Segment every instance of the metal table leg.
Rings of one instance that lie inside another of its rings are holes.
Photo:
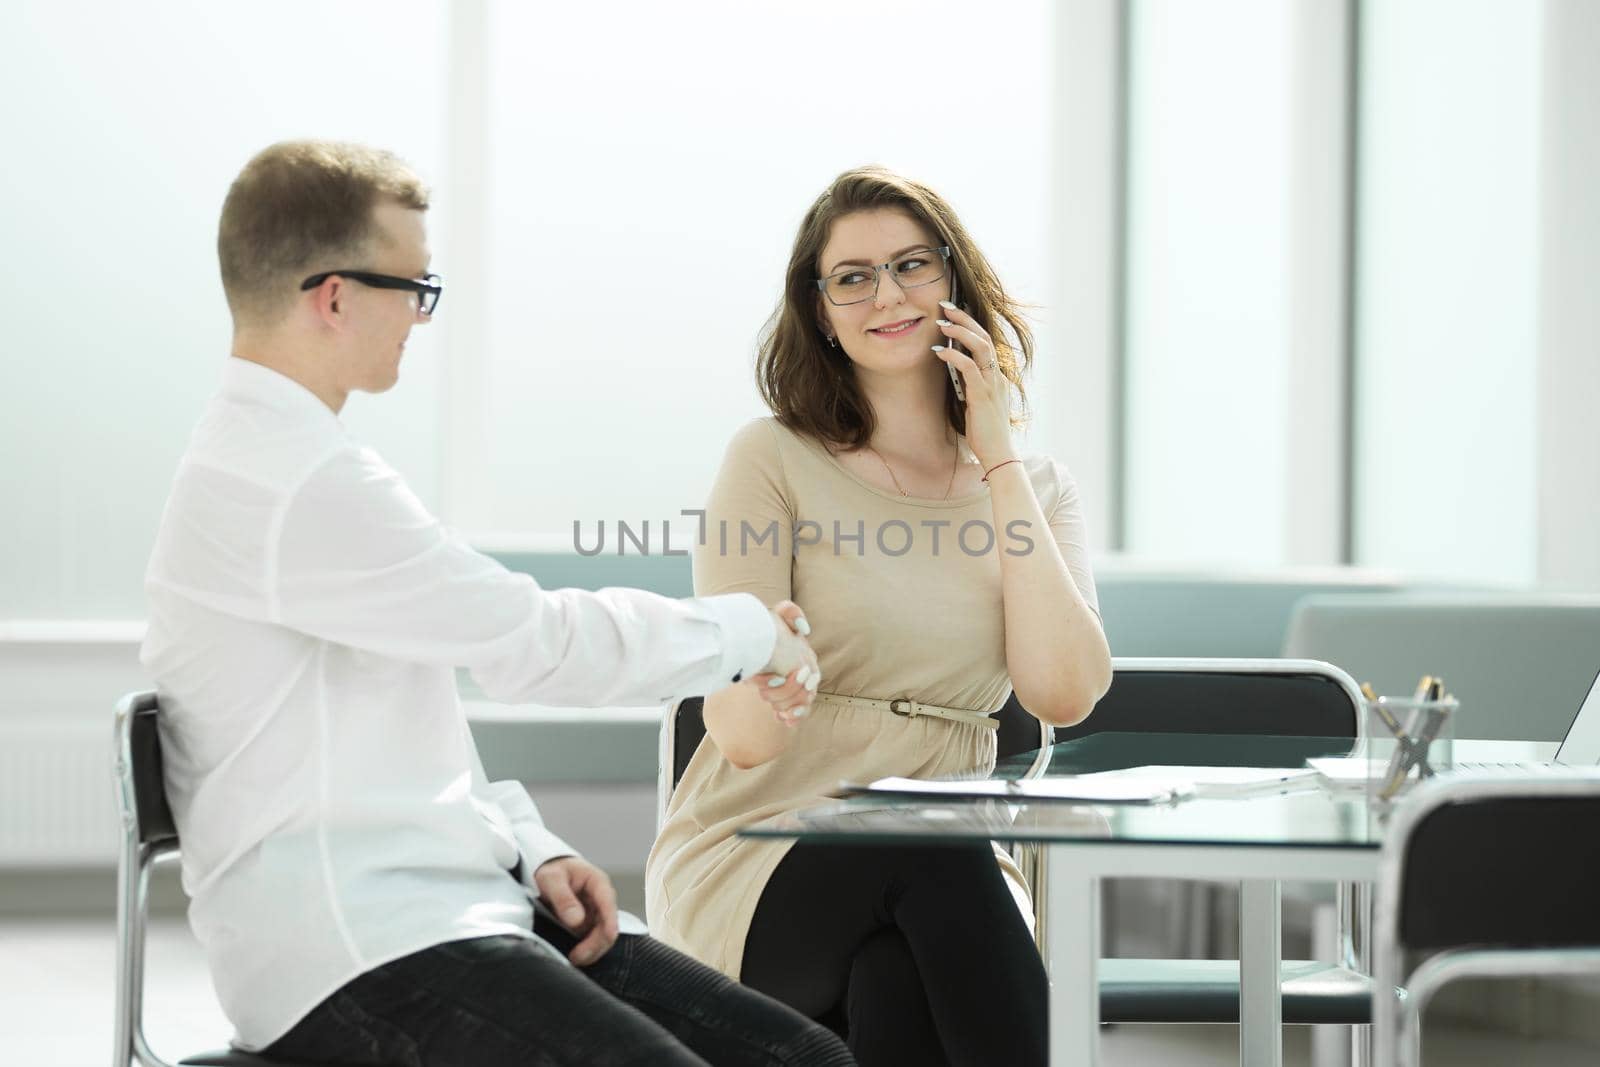
[[[1243,1067],[1282,1067],[1281,944],[1280,884],[1275,880],[1246,880],[1241,883],[1240,935],[1240,1061]]]
[[[1098,984],[1098,965],[1101,953],[1100,922],[1100,880],[1077,871],[1069,850],[1058,846],[1047,846],[1045,859],[1047,911],[1045,960],[1050,981],[1049,1004],[1049,1046],[1051,1067],[1092,1067],[1098,1060],[1100,1006]]]

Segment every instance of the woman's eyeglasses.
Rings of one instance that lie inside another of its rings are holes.
[[[817,286],[835,306],[846,306],[875,298],[882,273],[886,271],[892,274],[897,285],[904,289],[930,284],[944,278],[950,251],[949,245],[906,253],[889,262],[872,266],[851,267],[816,280]]]

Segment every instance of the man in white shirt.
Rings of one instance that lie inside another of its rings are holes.
[[[465,667],[492,698],[560,705],[642,704],[750,683],[786,722],[804,713],[820,678],[798,607],[769,610],[748,594],[677,601],[634,590],[546,591],[472,550],[439,524],[379,456],[350,439],[337,417],[351,391],[382,392],[395,384],[410,328],[428,321],[443,289],[429,270],[423,185],[392,154],[352,145],[296,141],[266,148],[241,171],[224,204],[217,243],[234,329],[232,355],[178,470],[146,578],[151,622],[141,657],[159,685],[167,791],[180,834],[190,917],[240,1047],[303,1060],[369,1064],[850,1063],[845,1047],[820,1026],[650,939],[632,916],[618,916],[610,880],[547,829],[519,783],[486,781],[456,694],[454,668]]]

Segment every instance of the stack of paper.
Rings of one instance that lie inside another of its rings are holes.
[[[1188,797],[1234,797],[1282,791],[1313,782],[1315,772],[1307,768],[1270,768],[1147,766],[1072,776],[1014,780],[988,779],[964,780],[930,780],[896,777],[880,779],[865,787],[846,785],[845,791],[950,798],[987,798],[1102,803],[1152,804],[1170,802]]]
[[[1144,804],[1169,802],[1188,794],[1170,786],[1130,781],[1125,782],[1112,780],[1091,781],[1090,776],[1013,780],[989,779],[961,780],[930,780],[895,777],[880,779],[865,787],[845,785],[846,791],[940,798],[981,798],[1023,800],[1046,800],[1089,803],[1123,803]]]
[[[1280,768],[1149,765],[1122,770],[1093,773],[1079,776],[1077,781],[1112,780],[1129,783],[1144,783],[1152,787],[1169,786],[1176,789],[1184,789],[1197,797],[1212,798],[1236,797],[1281,792],[1304,785],[1314,785],[1316,772],[1308,767]]]

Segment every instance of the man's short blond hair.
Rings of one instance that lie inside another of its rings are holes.
[[[428,190],[406,164],[391,152],[355,144],[307,140],[279,142],[263,150],[249,161],[230,187],[220,218],[217,243],[223,289],[236,324],[260,325],[272,322],[292,303],[302,278],[322,270],[359,268],[374,239],[373,208],[386,200],[417,211],[428,209]]]

